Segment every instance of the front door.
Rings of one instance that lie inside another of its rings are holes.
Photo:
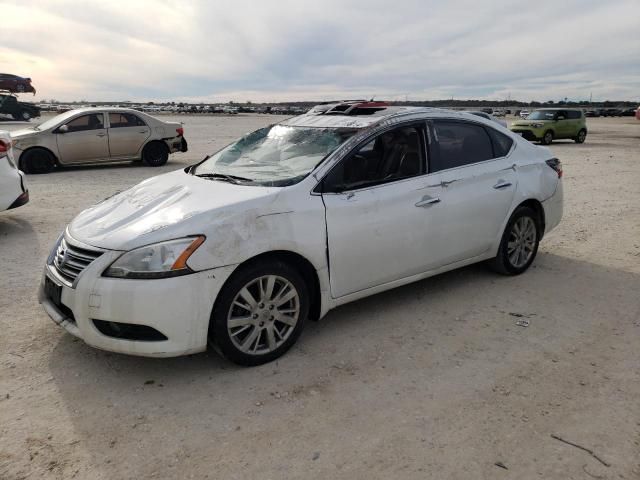
[[[59,154],[60,162],[64,164],[77,163],[86,163],[109,159],[109,155],[107,131],[104,124],[104,115],[101,113],[92,113],[79,116],[66,123],[67,131],[63,133],[59,129],[55,131]]]
[[[151,130],[140,117],[132,113],[126,112],[111,112],[109,115],[109,144],[110,154],[112,158],[116,158],[139,157],[141,149],[148,137],[150,136]]]
[[[426,170],[424,143],[424,129],[421,125],[398,127],[383,133],[370,140],[336,165],[322,182],[322,196],[326,210],[329,261],[332,297],[336,298],[426,271],[434,263],[433,250],[429,248],[429,236],[439,228],[433,221],[432,211],[440,207],[438,201],[441,185],[430,186]]]

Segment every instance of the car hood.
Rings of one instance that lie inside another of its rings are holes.
[[[180,170],[148,179],[133,187],[106,199],[80,213],[68,226],[68,233],[74,238],[84,243],[100,248],[115,250],[126,250],[161,241],[197,234],[207,234],[215,229],[216,224],[239,212],[245,212],[259,205],[261,211],[268,211],[281,188],[240,185],[208,179],[199,178]]]

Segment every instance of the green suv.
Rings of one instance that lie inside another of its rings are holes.
[[[572,139],[577,143],[582,143],[586,140],[587,130],[584,112],[580,109],[555,109],[549,108],[535,110],[523,120],[513,122],[510,129],[514,132],[520,134],[526,139],[532,141],[538,141],[546,145],[550,145],[554,139]]]

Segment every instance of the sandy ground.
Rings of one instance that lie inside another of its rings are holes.
[[[295,348],[281,360],[258,368],[239,368],[211,353],[166,360],[136,358],[93,350],[52,323],[36,302],[36,289],[44,260],[56,237],[70,219],[88,205],[148,177],[192,163],[242,133],[277,120],[268,116],[182,117],[191,151],[173,156],[166,167],[155,169],[132,165],[76,169],[29,178],[32,201],[28,206],[0,215],[0,479],[147,479],[151,478],[270,479],[295,478],[340,479],[533,479],[639,479],[640,467],[640,123],[633,118],[589,119],[590,134],[584,146],[560,141],[551,147],[565,165],[566,216],[560,226],[545,238],[533,268],[518,278],[499,277],[478,264],[338,308],[322,321],[310,324]],[[551,438],[551,433],[586,447],[607,463],[609,468],[584,451]],[[517,314],[530,319],[529,328],[516,326]],[[17,124],[3,124],[1,128],[17,129]]]

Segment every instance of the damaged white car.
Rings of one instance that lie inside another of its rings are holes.
[[[16,208],[29,202],[29,194],[25,184],[24,175],[17,167],[15,162],[12,145],[12,140],[9,132],[4,131],[0,131],[0,212],[6,210]]]
[[[547,148],[536,146],[492,122],[473,115],[429,108],[391,107],[379,102],[349,102],[318,106],[308,113],[247,135],[194,166],[152,178],[81,213],[65,229],[47,259],[39,299],[50,317],[72,334],[101,349],[144,356],[173,356],[204,351],[209,343],[230,360],[245,365],[256,365],[278,358],[294,344],[308,319],[318,319],[339,305],[485,259],[501,274],[522,274],[534,260],[541,238],[558,224],[563,212],[562,167]]]

